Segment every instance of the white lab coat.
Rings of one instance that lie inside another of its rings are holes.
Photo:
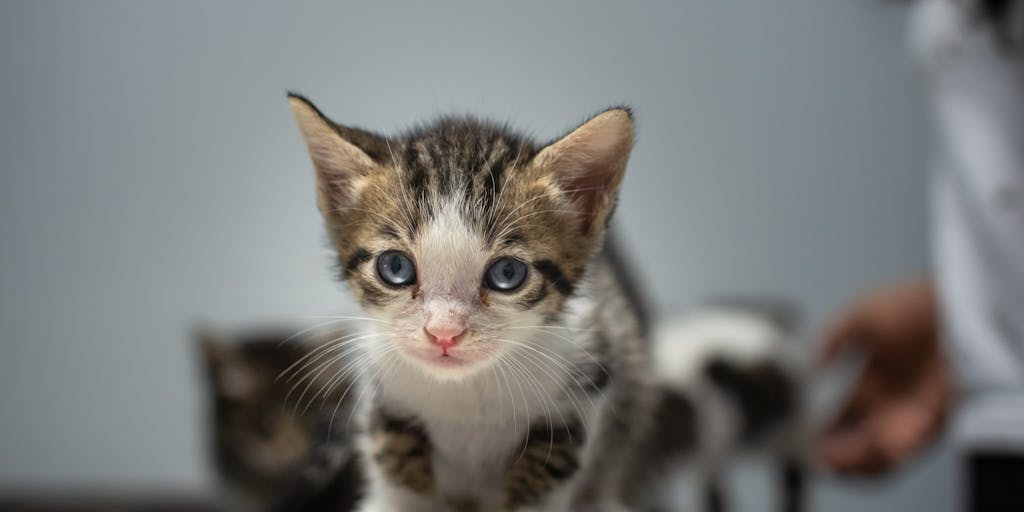
[[[970,15],[964,0],[920,0],[911,17],[911,45],[926,74],[937,137],[932,196],[933,241],[936,273],[943,310],[944,331],[961,392],[953,423],[955,435],[965,449],[1024,452],[1024,36],[1017,47],[1007,51],[993,36],[992,27]],[[1024,35],[1024,2],[1015,2],[1011,18],[1016,35]]]

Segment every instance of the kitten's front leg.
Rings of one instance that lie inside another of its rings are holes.
[[[533,427],[520,455],[515,455],[504,481],[502,504],[504,510],[522,512],[568,510],[571,500],[571,490],[567,484],[579,468],[579,459],[584,439],[584,431],[579,423],[552,428],[548,425]]]
[[[431,445],[424,429],[412,419],[398,417],[378,408],[372,413],[366,438],[363,445],[370,479],[370,491],[359,508],[363,512],[389,512],[395,510],[435,510],[435,485],[431,464]]]
[[[358,512],[439,512],[438,504],[430,498],[402,488],[386,485],[370,492],[359,504],[355,509]]]

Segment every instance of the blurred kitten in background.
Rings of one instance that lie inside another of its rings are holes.
[[[227,493],[229,510],[317,511],[322,510],[343,511],[351,509],[358,495],[361,483],[348,429],[351,400],[342,400],[352,381],[336,378],[336,373],[326,363],[337,364],[337,358],[345,356],[326,348],[346,334],[337,332],[295,336],[293,331],[255,330],[232,335],[204,328],[197,336],[207,376],[211,412],[209,429],[215,466]]]
[[[804,446],[806,434],[802,363],[798,353],[795,312],[785,304],[750,300],[735,300],[711,303],[655,324],[653,359],[660,396],[656,427],[645,448],[650,454],[641,460],[660,462],[637,468],[638,479],[662,483],[662,492],[650,492],[651,497],[671,494],[668,486],[675,480],[664,477],[682,462],[697,474],[697,488],[707,512],[726,510],[726,500],[721,481],[722,473],[733,456],[744,451],[764,452],[778,461],[780,510],[794,512],[802,509],[805,474]],[[680,504],[649,503],[655,510],[676,510]]]

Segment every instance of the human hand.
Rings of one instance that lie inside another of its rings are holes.
[[[952,379],[947,361],[939,340],[938,315],[934,289],[928,281],[918,280],[890,285],[868,293],[840,315],[826,334],[818,363],[824,364],[835,360],[839,354],[851,349],[861,350],[867,358],[847,400],[818,440],[816,450],[819,459],[827,467],[844,474],[873,475],[902,464],[926,446],[941,429],[952,395]]]

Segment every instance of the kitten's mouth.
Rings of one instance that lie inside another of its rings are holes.
[[[453,347],[441,347],[443,348],[430,350],[424,357],[427,361],[437,364],[446,366],[459,365],[464,364],[469,362],[466,358],[464,353]]]
[[[470,366],[487,358],[486,354],[483,354],[476,350],[467,350],[460,347],[448,347],[444,348],[433,346],[429,347],[419,347],[406,350],[408,355],[432,366],[444,368],[454,368]]]
[[[440,354],[436,354],[431,358],[431,362],[445,366],[456,366],[464,364],[468,362],[456,354],[451,353],[446,350]]]

